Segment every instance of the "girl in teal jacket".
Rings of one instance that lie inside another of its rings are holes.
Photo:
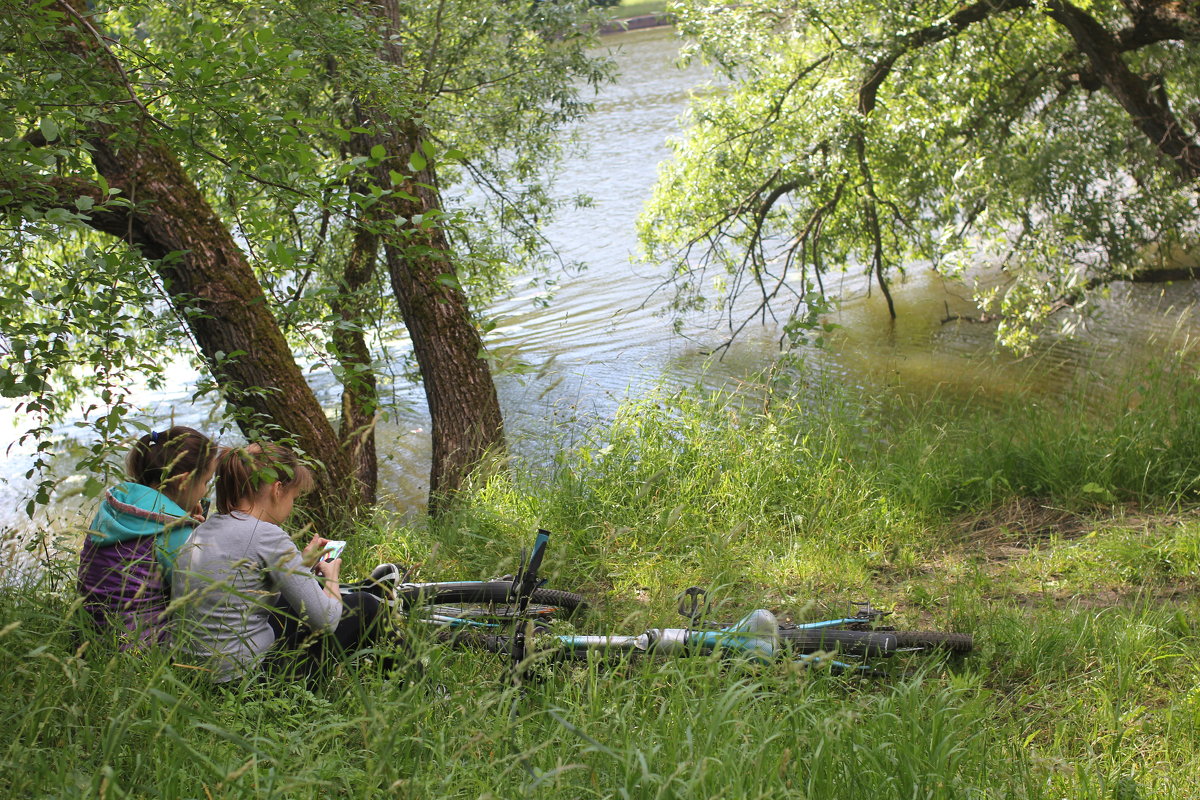
[[[98,629],[116,628],[123,649],[166,641],[167,631],[164,618],[175,557],[195,526],[204,520],[201,503],[215,470],[217,447],[209,438],[189,427],[175,426],[164,432],[154,431],[138,439],[125,460],[128,480],[108,490],[81,549],[78,585],[86,610]]]

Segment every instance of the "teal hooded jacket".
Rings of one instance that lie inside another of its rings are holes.
[[[177,555],[199,521],[158,490],[132,482],[124,482],[109,489],[90,527],[89,537],[96,545],[103,546],[151,535],[156,537],[155,555],[163,571],[163,577],[168,586]]]

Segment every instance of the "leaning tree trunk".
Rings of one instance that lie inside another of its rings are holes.
[[[292,436],[309,457],[319,462],[317,490],[310,505],[319,524],[330,525],[345,519],[360,509],[363,491],[354,477],[350,458],[298,367],[246,257],[173,152],[157,137],[155,125],[138,102],[142,112],[134,128],[95,124],[90,129],[91,156],[97,172],[133,204],[131,209],[94,213],[91,222],[94,228],[123,238],[156,262],[156,267],[177,314],[186,322],[224,396],[239,412],[237,421],[247,436],[272,435],[279,430]],[[83,22],[88,11],[82,0],[71,0],[80,26],[75,33],[64,29],[63,49],[93,65],[98,74],[110,74],[118,87],[123,79],[114,56],[101,45],[90,23]],[[69,204],[86,178],[58,182],[58,200]]]
[[[499,454],[504,448],[502,415],[488,364],[482,356],[483,343],[473,323],[465,295],[455,282],[453,266],[444,258],[449,248],[442,231],[436,227],[415,234],[407,247],[397,242],[385,242],[385,256],[393,289],[411,339],[421,372],[432,421],[432,456],[429,509],[434,516],[460,487],[465,477],[491,455]],[[402,204],[410,207],[405,218],[437,208],[435,197],[422,188],[421,211],[407,200]]]

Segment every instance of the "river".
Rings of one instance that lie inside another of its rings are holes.
[[[702,65],[676,69],[677,47],[672,28],[658,28],[604,37],[620,62],[621,79],[598,96],[595,110],[580,130],[588,151],[567,164],[559,182],[564,196],[582,190],[594,199],[589,207],[565,210],[545,233],[566,262],[581,261],[586,269],[552,271],[557,290],[547,302],[540,285],[517,291],[488,310],[501,321],[489,335],[488,346],[529,366],[526,375],[501,371],[496,380],[514,449],[528,455],[575,440],[591,423],[608,418],[622,399],[653,384],[727,386],[765,368],[777,354],[780,330],[771,324],[746,330],[720,362],[707,355],[726,335],[711,319],[690,319],[681,337],[661,313],[666,297],[649,295],[662,279],[663,269],[631,260],[636,248],[634,222],[653,185],[658,163],[669,155],[665,140],[676,132],[690,93],[703,90],[711,75]],[[1081,374],[1116,374],[1200,333],[1200,324],[1191,312],[1200,292],[1196,283],[1117,288],[1099,316],[1074,340],[1045,339],[1034,357],[1021,359],[994,351],[992,325],[941,324],[947,310],[970,314],[966,288],[916,268],[892,287],[899,316],[893,325],[880,295],[866,296],[864,278],[849,274],[826,287],[844,298],[828,318],[839,325],[824,347],[801,352],[813,376],[869,389],[890,386],[925,393],[936,387],[971,398],[999,398],[1031,382],[1048,395],[1059,391]],[[393,386],[398,410],[380,429],[381,494],[401,512],[420,508],[426,492],[429,456],[428,415],[421,390],[401,380]],[[24,476],[30,462],[30,447],[13,443],[24,422],[7,401],[0,409],[0,443],[10,446],[0,474],[0,528],[25,528],[23,505],[31,484]],[[148,423],[175,421],[215,431],[213,405],[190,403],[195,375],[181,366],[167,392],[140,391],[134,398]],[[317,371],[311,379],[326,405],[335,407],[337,387],[328,374]],[[71,421],[57,430],[69,452],[76,429]],[[408,348],[401,337],[388,345],[398,355]],[[76,477],[63,484],[67,495],[82,482]]]

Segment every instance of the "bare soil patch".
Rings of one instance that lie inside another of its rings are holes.
[[[1047,500],[1037,498],[1017,497],[993,509],[961,517],[953,521],[950,526],[955,538],[968,547],[997,560],[1012,558],[1028,552],[1031,547],[1050,541],[1078,538],[1095,529],[1097,522],[1095,518],[1057,507]]]

